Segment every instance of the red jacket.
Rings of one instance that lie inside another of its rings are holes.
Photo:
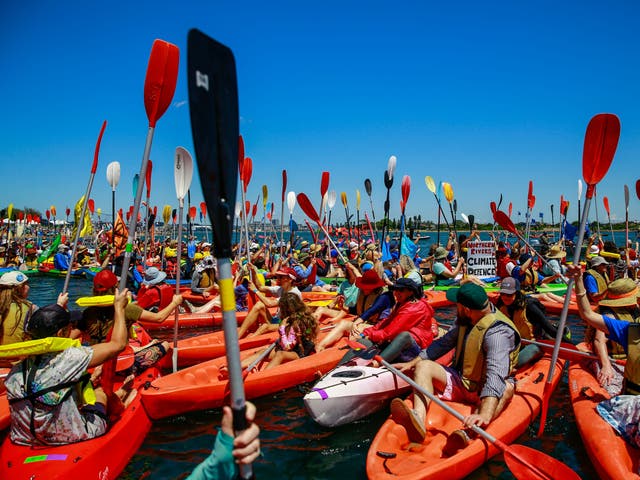
[[[364,330],[363,334],[375,343],[382,343],[388,341],[392,341],[397,335],[403,331],[408,331],[412,336],[421,349],[423,349],[430,345],[433,339],[432,320],[433,320],[434,310],[425,298],[415,301],[411,301],[393,309],[389,316],[375,325]]]

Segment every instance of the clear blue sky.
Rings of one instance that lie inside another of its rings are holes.
[[[392,216],[399,216],[400,179],[409,174],[413,182],[406,214],[435,219],[435,201],[423,182],[425,175],[452,183],[459,210],[484,222],[490,219],[489,202],[504,196],[503,210],[512,201],[514,212],[525,210],[528,182],[534,180],[535,218],[542,212],[548,222],[553,202],[557,221],[560,193],[571,201],[570,218],[575,219],[584,134],[589,119],[598,112],[614,112],[621,118],[622,134],[613,166],[598,188],[600,221],[606,218],[600,197],[609,196],[613,218],[624,219],[623,184],[631,188],[630,218],[640,218],[640,203],[635,195],[640,143],[638,2],[558,1],[523,2],[337,1],[314,2],[91,2],[11,2],[3,6],[0,18],[0,91],[4,97],[0,117],[0,161],[4,174],[0,205],[30,206],[43,211],[53,204],[60,214],[84,193],[101,121],[108,120],[92,197],[105,214],[110,211],[111,193],[105,175],[108,162],[119,160],[123,171],[117,192],[118,206],[126,209],[132,201],[132,177],[139,170],[147,128],[142,92],[149,52],[155,37],[177,44],[181,51],[180,75],[173,104],[158,123],[153,145],[152,204],[177,206],[173,181],[173,152],[179,144],[193,152],[185,82],[187,30],[194,26],[231,47],[237,60],[242,134],[255,168],[247,197],[254,203],[265,183],[280,215],[281,169],[289,171],[289,190],[306,192],[317,206],[321,171],[331,172],[330,189],[339,193],[333,219],[344,219],[339,192],[345,191],[354,212],[356,188],[362,192],[361,215],[370,208],[362,181],[371,177],[376,215],[381,219],[384,197],[383,174],[390,154],[398,158],[391,203]],[[202,201],[197,175],[192,187],[192,205]],[[294,218],[304,218],[297,206]]]

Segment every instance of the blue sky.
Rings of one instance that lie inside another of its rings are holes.
[[[5,174],[0,203],[46,209],[53,203],[61,213],[84,193],[101,122],[108,120],[92,197],[104,213],[110,212],[111,194],[105,172],[109,162],[119,160],[123,172],[117,192],[118,206],[127,209],[132,200],[132,176],[139,171],[147,128],[142,92],[150,48],[155,37],[174,43],[181,49],[180,75],[173,104],[158,123],[153,144],[152,204],[177,206],[173,180],[173,152],[179,144],[193,152],[185,82],[187,29],[196,27],[232,48],[237,60],[242,134],[255,168],[247,197],[254,203],[265,183],[280,215],[281,169],[288,169],[289,190],[307,193],[317,206],[321,171],[331,172],[330,190],[347,193],[352,213],[355,209],[355,190],[362,191],[361,215],[370,208],[362,181],[371,178],[376,216],[381,219],[384,196],[383,173],[390,155],[397,155],[396,179],[391,196],[391,216],[399,216],[400,179],[408,174],[413,182],[406,214],[435,219],[436,205],[423,180],[426,175],[452,184],[459,210],[483,222],[490,219],[489,202],[504,196],[503,208],[513,201],[514,212],[525,210],[528,182],[533,179],[537,218],[541,211],[549,222],[551,203],[557,215],[561,193],[571,201],[570,218],[575,218],[585,129],[590,117],[599,112],[617,113],[623,126],[619,147],[611,169],[598,188],[599,221],[606,219],[601,196],[609,196],[613,218],[624,219],[623,184],[631,189],[630,217],[640,218],[640,203],[635,195],[640,149],[640,118],[637,20],[640,16],[640,4],[629,0],[607,4],[595,1],[541,2],[355,2],[330,0],[323,2],[108,2],[40,2],[38,7],[15,1],[2,7],[0,18],[0,91],[4,96],[0,117],[0,163]],[[197,173],[192,188],[192,205],[202,200]],[[338,199],[332,219],[343,220],[344,211]],[[302,221],[303,213],[296,207],[295,218]]]

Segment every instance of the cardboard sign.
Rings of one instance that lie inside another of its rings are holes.
[[[467,273],[480,278],[488,278],[496,276],[496,268],[495,245],[493,241],[477,241],[466,244],[468,248],[467,257]]]

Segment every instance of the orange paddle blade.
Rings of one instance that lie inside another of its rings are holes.
[[[583,176],[588,186],[586,194],[586,198],[592,198],[594,193],[594,186],[599,183],[606,174],[611,164],[616,151],[620,133],[620,122],[617,116],[612,114],[598,114],[591,119],[586,130],[583,153]]]
[[[177,81],[179,62],[179,50],[177,46],[165,41],[157,39],[153,44],[148,64],[144,87],[144,99],[145,107],[150,127],[155,127],[156,122],[164,113],[170,104],[174,94]]]

